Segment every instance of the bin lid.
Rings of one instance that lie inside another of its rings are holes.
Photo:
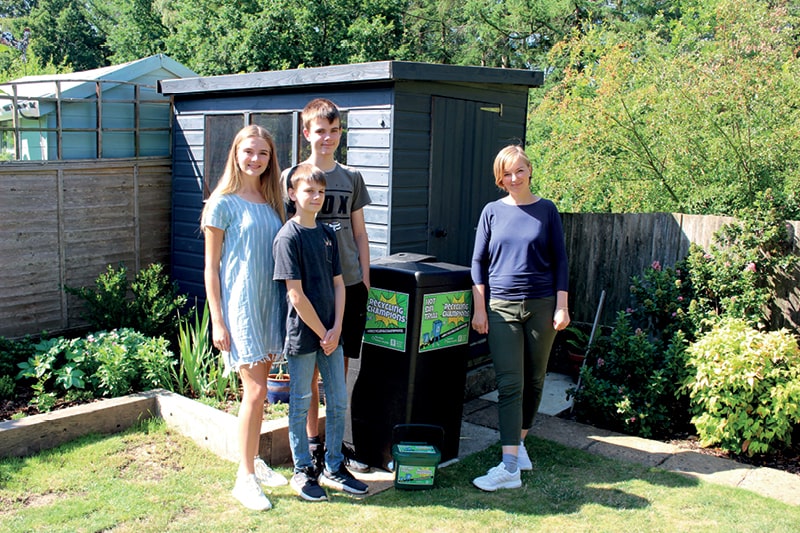
[[[392,275],[394,280],[404,278],[408,280],[413,278],[415,287],[437,287],[442,286],[463,289],[471,288],[472,284],[470,269],[466,266],[440,262],[420,262],[399,260],[391,256],[371,262],[370,272],[384,271]]]
[[[392,263],[415,262],[436,262],[436,257],[431,255],[409,252],[399,252],[394,254],[377,258],[371,261],[372,264],[381,263]]]

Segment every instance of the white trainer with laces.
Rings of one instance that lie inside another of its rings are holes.
[[[272,504],[264,494],[254,474],[251,474],[243,476],[239,476],[236,481],[232,494],[244,506],[249,509],[257,511],[264,511],[272,508]]]
[[[524,444],[520,444],[518,450],[517,459],[518,469],[524,471],[530,471],[533,469],[532,464]]]
[[[255,475],[259,483],[269,487],[275,487],[287,485],[288,481],[284,476],[270,468],[259,456],[254,459],[254,467]]]
[[[486,475],[478,477],[473,480],[473,484],[481,490],[493,492],[498,489],[510,489],[522,487],[519,467],[513,474],[507,471],[504,463],[502,461],[498,466],[491,468]]]

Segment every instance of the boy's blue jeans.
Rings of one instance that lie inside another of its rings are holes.
[[[289,440],[296,472],[312,466],[312,459],[309,449],[306,427],[306,420],[311,398],[311,382],[315,365],[319,368],[325,390],[325,422],[326,448],[325,461],[327,470],[337,472],[343,460],[341,446],[344,434],[347,403],[347,391],[342,347],[338,346],[331,354],[326,356],[322,349],[304,354],[287,356],[290,381],[289,419]]]

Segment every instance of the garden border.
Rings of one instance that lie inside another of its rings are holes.
[[[18,419],[0,422],[0,457],[18,457],[31,455],[55,447],[91,433],[111,434],[121,432],[141,421],[151,418],[162,418],[168,427],[190,438],[200,446],[213,452],[222,458],[235,462],[239,461],[237,417],[191,399],[162,389],[155,390],[109,399]],[[288,418],[284,418],[262,422],[259,454],[269,465],[290,465],[292,461],[288,437]],[[320,407],[320,432],[324,435],[325,407]]]

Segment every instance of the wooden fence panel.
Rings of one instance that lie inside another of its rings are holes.
[[[53,333],[79,329],[86,325],[80,300],[63,292],[62,286],[94,286],[95,278],[111,264],[125,263],[131,276],[154,261],[170,265],[170,230],[171,161],[168,157],[90,161],[56,161],[44,163],[5,163],[0,166],[0,336],[15,337],[47,331]]]
[[[600,324],[613,325],[617,312],[631,306],[629,289],[631,277],[642,275],[645,268],[656,261],[665,266],[672,266],[687,255],[691,242],[706,248],[713,242],[713,235],[723,226],[734,220],[729,217],[659,213],[635,214],[577,214],[563,213],[562,217],[570,268],[570,306],[572,319],[579,322],[593,323],[602,290],[607,291]],[[779,298],[776,302],[772,318],[773,326],[800,329],[800,289],[797,282],[800,277],[800,269],[786,274],[778,289]],[[791,222],[795,253],[800,253],[800,222]]]

